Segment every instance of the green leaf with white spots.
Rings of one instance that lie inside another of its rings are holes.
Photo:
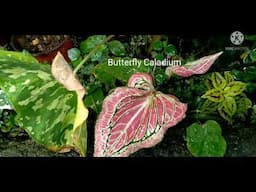
[[[12,108],[12,107],[5,93],[1,90],[0,91],[0,110],[7,109],[11,110]]]
[[[186,131],[186,135],[187,147],[193,156],[198,157],[220,157],[224,156],[226,151],[227,145],[222,133],[220,125],[215,121],[213,120],[209,120],[202,126],[197,123],[194,123],[188,127]]]
[[[81,100],[74,91],[69,91],[54,79],[49,65],[41,65],[34,57],[18,52],[6,51],[0,50],[0,87],[5,93],[17,114],[16,118],[17,122],[35,141],[53,151],[67,151],[74,148],[77,151],[84,157],[86,153],[86,128],[85,123],[88,113]]]

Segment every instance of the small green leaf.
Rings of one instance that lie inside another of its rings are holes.
[[[246,88],[246,84],[242,82],[238,81],[234,81],[230,83],[229,83],[225,89],[224,88],[224,92],[225,96],[235,96],[241,94]]]
[[[246,113],[248,110],[248,109],[252,107],[252,103],[250,99],[247,98],[245,94],[241,94],[243,95],[236,96],[235,100],[236,100],[237,105],[237,109],[236,114],[239,115]]]
[[[159,41],[154,41],[153,44],[153,50],[160,51],[162,50],[163,46],[162,42],[158,40]]]
[[[254,41],[256,40],[256,35],[245,35],[245,40]]]
[[[107,37],[104,35],[95,35],[88,37],[86,40],[82,41],[80,45],[80,49],[83,54],[87,54],[91,51],[92,51],[93,48],[99,44],[103,42],[103,40]]]
[[[81,52],[86,55],[87,54],[91,51],[98,45],[103,42],[106,37],[105,35],[94,35],[87,38],[87,39],[81,42],[80,47]],[[90,60],[93,61],[101,61],[107,48],[107,46],[105,45],[101,45],[97,51],[91,56]]]
[[[90,88],[95,90],[91,92],[86,95],[84,103],[86,107],[88,107],[92,109],[98,114],[100,113],[103,100],[104,100],[104,95],[102,89],[98,87],[97,88],[93,87],[95,88]],[[95,86],[93,85],[88,85],[91,86]]]
[[[204,113],[212,114],[217,112],[218,109],[222,104],[218,102],[214,102],[210,100],[206,100],[203,104],[201,108],[201,111]]]
[[[223,77],[219,72],[216,72],[212,73],[212,78],[211,76],[212,83],[214,87],[214,88],[218,89],[222,89],[226,86],[227,82],[226,81]]]
[[[159,61],[163,61],[164,59],[164,58],[163,54],[156,54],[155,57],[155,59]]]
[[[227,83],[228,84],[234,81],[234,78],[230,71],[225,71],[224,73],[224,77]]]
[[[223,109],[228,115],[232,117],[236,112],[237,108],[237,105],[235,99],[232,97],[225,97],[224,101],[223,102]]]
[[[223,157],[225,154],[227,145],[222,133],[220,125],[215,121],[211,120],[209,120],[202,126],[197,123],[195,123],[189,126],[186,131],[186,135],[187,147],[193,156],[198,157]]]
[[[205,94],[200,97],[208,99],[211,101],[216,102],[222,102],[224,99],[223,92],[220,90],[215,88],[215,89],[208,90]]]
[[[114,40],[110,42],[109,41],[108,46],[111,52],[112,53],[116,56],[124,56],[126,52],[125,53],[125,48],[123,44],[119,41],[118,40]]]
[[[69,59],[72,61],[73,61],[77,60],[80,56],[80,50],[77,48],[72,48],[67,51]]]
[[[249,55],[250,55],[251,60],[254,62],[256,61],[256,49],[252,50],[251,50]]]
[[[174,45],[170,44],[169,45],[165,47],[165,53],[170,56],[175,56],[177,53],[177,51]]]
[[[218,108],[218,111],[220,116],[231,124],[232,122],[232,116],[229,115],[224,109],[223,104],[222,107]]]

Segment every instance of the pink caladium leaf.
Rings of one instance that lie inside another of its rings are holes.
[[[101,112],[96,123],[95,134],[95,147],[94,156],[99,157],[126,157],[142,148],[148,148],[155,145],[161,141],[167,129],[175,125],[185,117],[185,113],[187,109],[187,104],[181,102],[175,97],[173,95],[165,94],[154,89],[152,79],[150,75],[143,73],[136,73],[129,78],[128,87],[119,87],[114,90],[114,92],[105,98]]]
[[[179,76],[184,77],[188,77],[197,74],[202,74],[206,73],[215,61],[223,52],[219,52],[214,54],[206,56],[205,56],[195,61],[191,62],[188,63],[182,66],[170,66],[166,68],[166,73],[169,77],[173,73]]]

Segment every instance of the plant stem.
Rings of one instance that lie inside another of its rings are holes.
[[[74,70],[73,72],[74,76],[77,72],[88,59],[98,50],[101,46],[102,45],[104,44],[112,38],[114,37],[114,35],[110,35],[105,39],[92,50],[89,54],[84,57],[84,58],[78,65]]]

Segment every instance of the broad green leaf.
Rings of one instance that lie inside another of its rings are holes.
[[[222,133],[220,125],[215,121],[211,120],[209,120],[202,126],[197,123],[194,123],[187,128],[186,133],[187,146],[192,155],[196,157],[223,157],[225,154],[227,145]]]
[[[155,41],[154,41],[152,45],[153,46],[153,50],[160,51],[162,50],[163,46],[162,42],[159,40]]]
[[[109,59],[112,61],[104,62],[99,64],[94,68],[94,72],[96,76],[99,80],[103,82],[107,81],[111,83],[113,83],[116,78],[124,83],[127,83],[131,75],[138,72],[143,72],[148,73],[152,67],[147,64],[145,65],[144,61],[143,60],[123,59]],[[118,63],[120,61],[124,61],[120,63]],[[117,64],[112,64],[115,63]]]
[[[95,86],[95,84],[92,84],[87,87],[86,88],[87,92],[88,90],[88,94],[86,95],[84,103],[86,107],[90,107],[92,109],[98,114],[100,113],[103,100],[104,100],[104,94],[101,87]]]
[[[225,89],[224,88],[224,92],[225,96],[235,96],[241,94],[246,88],[246,84],[242,82],[236,81],[232,81],[234,82],[229,83]]]
[[[118,40],[114,40],[110,42],[109,41],[108,46],[109,48],[112,53],[116,56],[124,56],[126,52],[125,53],[125,48],[123,44],[119,41]]]
[[[223,92],[220,90],[215,88],[215,89],[208,90],[205,94],[200,97],[208,99],[211,101],[216,102],[222,102],[224,99]]]
[[[80,55],[80,50],[77,48],[72,48],[67,51],[69,59],[72,61],[77,61],[75,60],[79,59]]]
[[[175,56],[177,53],[177,51],[174,45],[170,44],[169,45],[165,47],[165,53],[170,56]]]
[[[212,73],[212,78],[211,76],[212,83],[214,87],[214,88],[218,89],[222,89],[226,86],[227,82],[226,81],[223,77],[219,72],[216,72]]]
[[[232,117],[236,112],[237,108],[237,105],[235,99],[232,97],[225,97],[224,101],[223,102],[223,109],[228,115]]]
[[[43,65],[37,62],[37,60],[31,56],[23,54],[19,52],[5,51],[0,51],[0,86],[7,96],[17,114],[16,119],[19,126],[25,129],[32,139],[51,150],[58,151],[66,151],[73,148],[85,157],[86,151],[85,152],[86,146],[82,146],[86,139],[84,136],[86,132],[86,127],[81,125],[84,123],[87,117],[88,113],[87,109],[82,105],[79,96],[73,91],[69,91],[54,79],[49,65]],[[81,118],[80,121],[75,119]]]

